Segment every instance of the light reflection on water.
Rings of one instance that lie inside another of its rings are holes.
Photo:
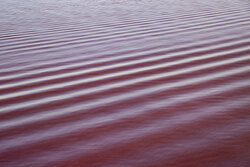
[[[60,0],[40,1],[9,0],[0,2],[0,142],[0,166],[7,167],[48,166],[124,167],[157,166],[161,167],[170,166],[183,167],[190,166],[201,167],[220,166],[233,167],[237,166],[248,167],[250,154],[249,131],[250,77],[250,37],[249,1],[240,0],[203,1],[193,0],[161,0],[157,1],[143,0]]]

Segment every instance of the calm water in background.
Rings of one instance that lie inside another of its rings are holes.
[[[246,0],[184,0],[42,0],[0,0],[0,167],[146,167],[250,167],[250,32],[250,2]]]

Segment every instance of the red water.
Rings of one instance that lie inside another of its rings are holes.
[[[0,167],[7,167],[250,167],[250,16],[250,2],[246,0],[185,0],[72,0],[25,0],[1,0],[0,6]]]

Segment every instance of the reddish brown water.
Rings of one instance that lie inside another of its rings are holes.
[[[0,141],[0,167],[7,167],[250,167],[250,161],[250,1],[244,0],[134,0],[0,0]]]

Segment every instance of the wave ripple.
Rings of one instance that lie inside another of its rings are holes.
[[[69,167],[73,166],[88,167],[220,167],[250,167],[250,161],[250,37],[250,2],[242,0],[201,1],[195,0],[161,0],[155,1],[139,0],[43,0],[26,1],[20,0],[0,1],[0,148],[0,167]]]

